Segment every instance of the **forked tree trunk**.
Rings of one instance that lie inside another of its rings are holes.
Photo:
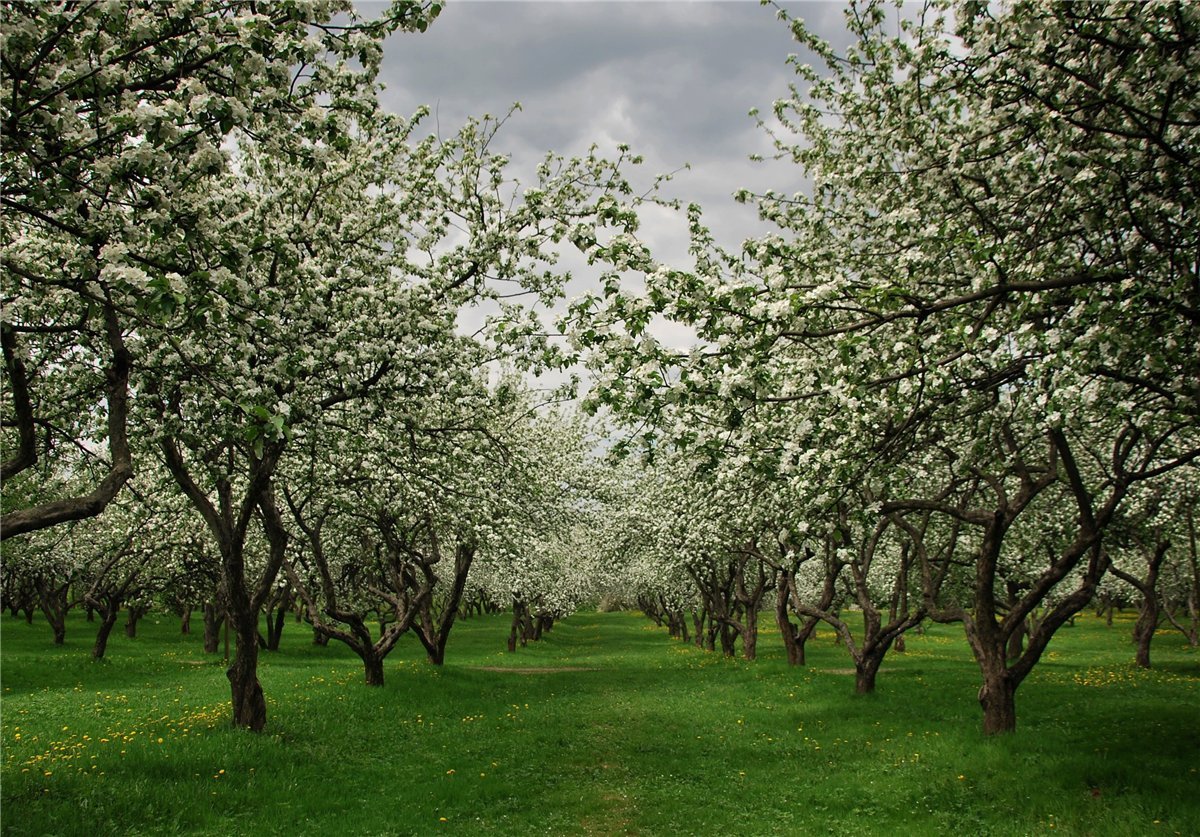
[[[787,595],[785,591],[783,600],[777,603],[777,619],[787,654],[788,664],[792,666],[802,666],[806,664],[806,643],[815,631],[820,621],[817,617],[804,617],[800,624],[792,623],[789,617],[789,612],[787,608]]]
[[[1111,568],[1112,573],[1138,590],[1143,595],[1132,637],[1136,647],[1135,661],[1138,666],[1147,669],[1151,668],[1150,653],[1151,643],[1162,615],[1162,605],[1157,588],[1162,567],[1171,544],[1165,540],[1157,543],[1153,552],[1147,559],[1145,576],[1138,578],[1116,567]]]
[[[286,607],[279,606],[273,613],[269,613],[266,618],[267,630],[267,635],[265,645],[265,649],[269,651],[279,651],[283,628],[289,611]]]
[[[876,679],[878,672],[887,650],[886,646],[877,646],[872,652],[862,654],[855,662],[855,690],[857,694],[868,694],[875,692]]]
[[[475,546],[459,543],[455,549],[454,576],[440,615],[435,624],[432,608],[432,592],[425,600],[421,608],[421,615],[419,623],[415,623],[418,638],[425,648],[430,662],[439,666],[443,664],[450,633],[457,618],[461,607],[468,577],[475,553]],[[541,626],[539,620],[539,635]]]
[[[136,638],[138,623],[148,610],[146,606],[135,605],[129,607],[127,621],[125,625],[125,633],[128,638]]]
[[[800,666],[805,664],[805,655],[804,644],[797,641],[797,625],[788,619],[786,607],[781,611],[777,607],[777,619],[785,649],[788,666]]]
[[[38,580],[38,597],[40,608],[51,627],[55,645],[63,645],[65,641],[65,624],[68,608],[67,595],[68,585],[55,586],[49,583]],[[32,617],[28,620],[32,623]]]

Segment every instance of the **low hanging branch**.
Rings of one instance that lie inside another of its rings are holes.
[[[109,453],[108,472],[93,491],[83,495],[49,501],[3,514],[0,518],[0,540],[59,524],[100,514],[133,475],[132,457],[127,434],[129,381],[132,362],[114,306],[109,299],[104,305],[106,338],[111,360],[106,372],[107,434]],[[21,357],[20,345],[12,328],[1,328],[4,359],[20,440],[18,452],[12,459],[4,462],[1,477],[6,480],[32,467],[36,462],[35,415],[29,389],[29,376]]]

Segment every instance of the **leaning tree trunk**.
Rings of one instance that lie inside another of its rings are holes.
[[[115,606],[101,609],[102,618],[93,648],[92,655],[95,660],[103,659],[105,654],[108,640],[119,616],[119,609]]]
[[[1007,660],[1011,662],[1019,659],[1025,651],[1025,639],[1029,631],[1027,622],[1023,620],[1021,623],[1016,626],[1010,635],[1007,642],[1006,653]]]
[[[1143,595],[1138,617],[1133,630],[1133,639],[1136,646],[1135,661],[1138,666],[1147,669],[1151,668],[1150,653],[1151,643],[1160,620],[1162,611],[1162,603],[1158,593],[1158,582],[1162,566],[1170,546],[1169,541],[1159,541],[1152,555],[1148,558],[1145,577],[1138,579],[1114,566],[1112,570],[1113,574],[1135,587]]]

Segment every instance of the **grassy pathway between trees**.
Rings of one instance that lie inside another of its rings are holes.
[[[1061,632],[1043,663],[1018,693],[1018,733],[984,741],[976,699],[977,673],[958,628],[940,627],[910,639],[908,653],[888,656],[875,696],[855,697],[846,655],[826,632],[810,642],[809,666],[789,671],[774,633],[761,637],[759,662],[730,661],[679,643],[633,614],[576,614],[538,643],[513,654],[504,653],[505,617],[467,620],[456,627],[444,669],[429,667],[415,643],[404,643],[388,660],[384,688],[366,688],[358,660],[341,648],[314,648],[304,627],[289,623],[281,652],[264,654],[261,672],[269,703],[268,733],[258,736],[228,728],[228,690],[220,661],[202,654],[199,636],[180,637],[176,619],[152,615],[143,621],[138,639],[114,638],[105,662],[88,659],[94,626],[73,618],[65,648],[51,647],[48,627],[2,618],[2,829],[4,834],[740,834],[1113,834],[1200,834],[1200,657],[1172,633],[1155,639],[1155,672],[1134,670],[1127,621],[1110,628],[1091,618]]]

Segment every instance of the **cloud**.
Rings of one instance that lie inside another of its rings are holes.
[[[594,143],[610,154],[620,142],[646,158],[634,182],[649,184],[654,176],[691,164],[664,189],[667,196],[700,204],[719,242],[734,249],[743,238],[764,232],[752,207],[735,204],[731,195],[738,189],[795,191],[802,181],[791,164],[750,163],[748,155],[773,151],[768,137],[747,113],[753,107],[769,115],[773,100],[786,96],[794,74],[785,59],[798,49],[786,24],[777,20],[773,10],[750,2],[451,2],[426,33],[399,33],[386,41],[380,79],[385,85],[383,106],[405,115],[426,104],[435,110],[425,129],[450,136],[469,116],[502,115],[517,101],[523,107],[504,127],[492,148],[513,155],[512,172],[529,174],[548,150],[569,156],[584,153]],[[660,260],[685,269],[689,266],[686,218],[680,213],[650,207],[643,212],[641,236]],[[791,15],[805,18],[812,28],[844,44],[842,3],[784,3]],[[593,271],[569,254],[562,264],[577,273],[567,292],[573,296],[594,282]],[[658,329],[667,343],[681,346],[693,338],[682,330]],[[384,6],[360,1],[361,12],[376,15]],[[478,311],[467,318],[474,325],[485,312]]]

